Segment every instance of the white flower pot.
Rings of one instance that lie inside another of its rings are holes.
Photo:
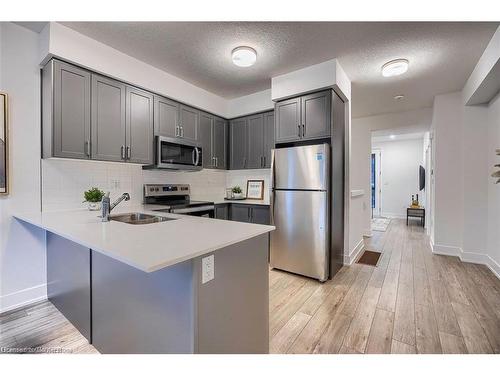
[[[88,204],[88,209],[91,211],[99,211],[101,208],[101,202],[87,202]]]
[[[241,193],[233,193],[233,197],[237,199],[241,199],[243,196],[243,194]]]

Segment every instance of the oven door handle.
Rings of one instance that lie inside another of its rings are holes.
[[[216,208],[215,207],[214,205],[204,205],[206,206],[201,206],[189,208],[182,208],[176,209],[174,208],[170,210],[170,213],[177,214],[188,213],[199,212],[208,211],[212,211]]]

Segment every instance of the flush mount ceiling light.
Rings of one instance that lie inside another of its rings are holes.
[[[398,101],[402,100],[406,97],[403,95],[397,95],[393,97],[395,98],[394,99]]]
[[[405,73],[408,69],[409,65],[409,61],[406,59],[397,59],[388,62],[382,66],[382,74],[384,77],[388,77],[397,76]]]
[[[392,140],[396,138],[397,137],[393,134],[391,134],[390,136],[390,140],[391,138]]]
[[[255,50],[250,47],[243,46],[235,48],[232,52],[232,60],[235,65],[242,67],[247,67],[251,66],[255,63],[257,58],[257,54]]]

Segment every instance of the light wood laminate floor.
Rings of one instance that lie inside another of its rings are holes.
[[[428,238],[422,228],[412,223],[407,227],[404,220],[392,220],[387,232],[374,232],[373,237],[365,240],[365,249],[383,252],[377,267],[357,264],[343,268],[333,279],[323,284],[306,278],[275,270],[270,272],[270,353],[500,353],[500,282],[486,266],[461,262],[458,258],[431,254]]]
[[[331,280],[322,284],[316,281],[277,270],[270,270],[270,353],[500,353],[500,282],[485,266],[460,262],[458,258],[435,255],[431,253],[427,237],[421,227],[414,225],[406,226],[403,220],[393,220],[386,232],[375,232],[373,237],[365,241],[366,249],[383,252],[377,267],[357,264],[345,267]],[[46,301],[0,317],[0,348],[11,348],[20,352],[44,352],[97,353],[96,349],[74,328],[50,302]]]

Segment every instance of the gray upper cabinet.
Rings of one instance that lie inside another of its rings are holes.
[[[276,121],[275,122],[275,142],[280,143],[291,142],[330,137],[331,115],[331,91],[327,90],[291,99],[276,103],[275,108]]]
[[[194,141],[198,140],[199,115],[198,110],[181,104],[180,106],[179,125],[180,137]]]
[[[248,132],[247,145],[247,163],[246,167],[252,169],[263,168],[263,149],[264,127],[264,116],[261,114],[253,116],[249,116],[247,119]]]
[[[90,140],[91,114],[90,110],[91,96],[91,76],[90,72],[62,62],[53,60],[44,67],[42,74],[43,106],[42,105],[44,140],[43,147],[44,157],[57,157],[83,159],[90,159]]]
[[[203,166],[205,168],[222,169],[226,169],[227,124],[225,120],[203,112],[200,112],[200,120],[198,138],[198,142],[202,144]]]
[[[173,137],[177,136],[178,132],[179,116],[179,111],[180,105],[176,102],[159,96],[155,96],[154,103],[154,131],[155,135],[169,137]]]
[[[247,150],[247,118],[242,118],[231,121],[230,138],[230,169],[245,169],[247,164],[247,158],[246,160]]]
[[[121,82],[97,75],[92,74],[92,124],[91,143],[92,157],[93,159],[109,161],[120,161],[125,160],[126,132],[126,112],[125,108],[126,102],[126,86]]]
[[[215,164],[215,168],[220,169],[227,169],[227,122],[221,118],[215,117],[213,125],[212,136],[212,154],[214,158]]]
[[[145,91],[131,87],[127,87],[126,110],[126,159],[131,162],[145,164],[153,164],[154,136],[153,105],[153,95]]]
[[[271,150],[274,146],[274,111],[266,113],[248,116],[232,120],[231,125],[230,150],[231,158],[230,169],[248,169],[269,168],[271,161]]]
[[[201,143],[202,151],[202,162],[203,168],[210,168],[215,167],[215,162],[213,154],[212,145],[212,136],[214,121],[214,117],[211,115],[206,113],[200,112],[199,137],[198,141]]]
[[[263,158],[264,156],[263,165],[264,168],[271,168],[271,152],[275,145],[274,138],[274,111],[270,112],[264,114],[264,131],[263,154]]]
[[[301,138],[300,98],[294,98],[276,103],[275,108],[276,123],[275,124],[275,135],[276,143],[281,142],[287,142],[294,141]]]
[[[302,131],[302,139],[311,139],[327,137],[330,135],[331,119],[331,91],[324,91],[323,92],[315,93],[304,96],[301,99],[301,121],[303,126]]]

